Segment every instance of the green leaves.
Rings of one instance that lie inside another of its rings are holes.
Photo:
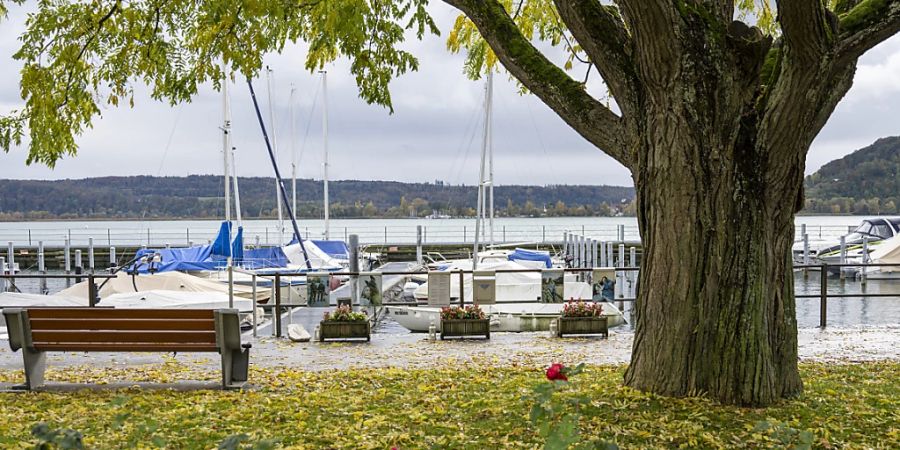
[[[41,422],[34,425],[31,430],[32,435],[38,440],[34,448],[36,450],[50,450],[54,449],[67,450],[80,450],[84,448],[82,441],[82,434],[78,431],[67,429],[51,429],[48,424]]]
[[[217,88],[225,75],[220,62],[225,60],[228,72],[251,78],[260,71],[264,54],[281,51],[288,42],[307,42],[305,67],[313,72],[340,57],[348,57],[363,100],[392,108],[388,85],[394,77],[418,68],[418,59],[400,47],[409,28],[420,38],[438,30],[425,8],[427,0],[406,0],[367,2],[357,0],[251,1],[235,2],[223,0],[200,2],[177,0],[165,2],[147,0],[124,2],[73,2],[41,1],[37,12],[28,18],[26,32],[21,36],[22,46],[14,57],[22,62],[21,93],[25,106],[0,118],[0,146],[5,150],[22,143],[26,132],[30,138],[28,163],[40,162],[52,167],[60,158],[77,153],[75,137],[89,127],[105,105],[133,104],[133,85],[138,82],[150,86],[152,98],[174,104],[191,100],[202,83],[212,81]]]

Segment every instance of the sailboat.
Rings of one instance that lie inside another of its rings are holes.
[[[494,244],[494,211],[493,197],[494,178],[492,132],[493,74],[489,70],[485,86],[484,120],[483,137],[479,170],[475,238],[471,259],[440,261],[430,265],[429,270],[450,271],[494,271],[496,283],[495,288],[496,300],[503,303],[481,306],[491,320],[491,331],[547,331],[552,321],[562,313],[563,303],[537,303],[541,295],[541,274],[537,272],[521,272],[505,273],[501,271],[548,268],[554,265],[550,253],[523,249],[510,250],[484,249],[481,240],[486,239],[492,248]],[[440,330],[440,308],[431,306],[404,306],[386,306],[388,315],[399,324],[414,332],[426,332],[433,323]],[[564,279],[566,297],[577,299],[592,299],[591,285],[576,280],[575,274],[565,274]],[[613,327],[626,323],[622,314],[612,303],[603,305],[604,315],[608,317],[608,326]],[[462,296],[466,299],[473,299],[473,277],[471,273],[463,276]],[[429,283],[425,282],[415,289],[413,294],[417,302],[427,301]],[[450,297],[458,299],[460,295],[460,285],[453,278],[450,289]]]

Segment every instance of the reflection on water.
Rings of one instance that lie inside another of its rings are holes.
[[[843,328],[864,325],[880,326],[891,325],[900,325],[900,279],[890,280],[869,280],[865,283],[850,279],[842,281],[837,276],[829,276],[828,281],[828,294],[890,294],[894,296],[874,298],[858,297],[829,298],[827,306],[827,327]],[[812,328],[819,326],[820,304],[819,298],[797,298],[796,303],[798,324],[799,328]],[[818,295],[820,280],[818,272],[810,272],[806,278],[799,271],[795,276],[795,292],[799,295],[807,294]],[[619,275],[617,282],[617,297],[634,297],[636,282],[629,277],[636,278],[634,273]],[[39,283],[37,279],[17,280],[17,286],[23,293],[39,293]],[[377,332],[390,334],[405,333],[406,330],[394,322],[387,320],[376,328]],[[57,292],[67,287],[67,281],[58,279],[47,279],[47,288],[52,293]],[[633,303],[627,301],[622,304],[626,318],[631,319],[633,307]],[[622,331],[632,329],[628,325],[616,329]]]

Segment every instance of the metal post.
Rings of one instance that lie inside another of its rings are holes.
[[[846,237],[841,235],[840,242],[840,264],[846,264],[847,249],[846,242]],[[843,280],[845,276],[845,268],[841,267],[839,271],[840,279]]]
[[[88,240],[88,266],[90,273],[94,273],[95,265],[94,254],[94,250],[93,239],[91,236]]]
[[[257,311],[257,276],[254,272],[251,276],[252,288],[252,308],[253,330],[253,337],[257,337],[258,328],[257,327],[258,322]]]
[[[274,282],[273,286],[275,291],[275,311],[273,316],[275,327],[275,337],[281,337],[281,319],[280,315],[281,309],[281,291],[280,274],[276,272],[274,278]]]
[[[186,242],[187,242],[189,247],[193,245],[192,244],[190,236],[190,229],[188,228],[186,228]]]
[[[147,234],[147,245],[149,248],[152,244],[151,243],[151,232],[149,227],[148,225]]]
[[[0,256],[0,275],[4,275],[7,273],[6,270],[6,262],[5,257]],[[0,278],[0,293],[5,292],[6,292],[6,279],[4,278]]]
[[[460,286],[459,291],[459,297],[460,307],[464,307],[464,271],[460,269],[459,274],[459,282]]]
[[[862,261],[862,265],[863,263],[861,274],[861,281],[864,285],[867,280],[867,266],[870,262],[869,257],[869,253],[868,236],[863,236]]]
[[[598,253],[599,247],[599,243],[596,239],[591,241],[592,245],[592,267],[597,267],[599,262]]]
[[[465,226],[464,225],[463,234],[463,243],[466,243],[467,241],[467,230],[466,232],[467,227]]]
[[[384,231],[385,242],[387,245],[388,241],[388,228],[389,227],[385,226]]]
[[[542,237],[541,241],[542,243],[546,242],[546,226],[542,225]]]
[[[234,288],[233,269],[233,265],[230,263],[231,257],[229,257],[229,263],[227,268],[228,276],[228,290],[229,304],[229,308],[234,308]]]
[[[75,273],[80,275],[83,271],[82,257],[82,253],[80,249],[75,250]],[[76,284],[81,282],[81,277],[75,279]]]
[[[351,234],[349,237],[349,247],[350,255],[349,268],[351,273],[358,274],[359,272],[359,237],[355,234]],[[358,275],[351,275],[349,279],[351,296],[351,305],[355,304],[359,304],[358,291]]]
[[[617,267],[624,267],[625,265],[625,245],[621,243],[619,245],[618,254]]]
[[[808,234],[804,233],[802,234],[803,244],[803,264],[807,266],[810,262],[809,255],[809,238]],[[805,228],[805,225],[802,227]]]
[[[108,245],[111,246],[111,231],[108,227],[107,233],[108,241]]]
[[[630,248],[629,263],[629,267],[637,267],[636,258],[636,247],[632,246]]]
[[[601,241],[601,242],[598,243],[599,251],[599,266],[602,267],[608,267],[606,255],[606,247],[605,243]]]
[[[87,278],[88,282],[88,297],[90,307],[94,307],[97,302],[97,287],[95,283],[93,273],[89,273]]]
[[[624,224],[620,224],[619,226],[618,224],[618,239],[620,242],[624,242],[625,238],[625,228]]]
[[[12,241],[11,241],[9,242],[8,243],[8,248],[7,253],[8,265],[10,273],[12,273],[14,269],[15,265],[14,245]]]
[[[827,313],[827,264],[823,263],[821,267],[820,280],[820,327],[824,329],[826,327]]]
[[[568,259],[569,254],[568,241],[568,232],[564,231],[563,234],[563,239],[562,250],[563,258],[564,260]]]
[[[65,240],[64,253],[64,260],[65,258],[64,267],[65,273],[66,275],[70,274],[71,270],[71,254],[70,241],[68,238]]]
[[[41,275],[46,275],[45,257],[43,241],[38,241],[38,270]],[[47,285],[47,279],[42,277],[39,281],[39,289],[41,294],[45,294],[48,292]]]
[[[607,267],[614,267],[615,265],[614,252],[614,244],[611,242],[607,242],[606,248],[607,256],[606,260],[607,264]]]
[[[116,266],[117,266],[117,262],[116,247],[112,246],[109,250],[110,264],[110,272],[114,271]]]
[[[417,224],[416,231],[417,229],[416,258],[417,264],[422,265],[423,261],[422,248],[422,226]]]

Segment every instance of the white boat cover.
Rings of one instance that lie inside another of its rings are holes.
[[[310,264],[314,270],[338,269],[342,268],[340,261],[330,256],[308,239],[303,246],[309,256]],[[290,263],[290,265],[300,269],[306,269],[306,258],[304,258],[303,251],[299,243],[294,243],[281,248]]]
[[[155,290],[181,292],[228,294],[228,285],[217,281],[197,277],[179,272],[174,271],[147,275],[136,275],[133,284],[132,276],[121,272],[104,284],[99,293],[101,299],[120,293],[135,293],[135,283],[139,291],[151,291]],[[86,281],[74,285],[59,292],[59,295],[86,299],[88,295],[88,286]],[[252,287],[235,285],[234,289],[235,297],[246,298],[252,298]],[[257,300],[263,300],[270,295],[266,289],[259,289],[257,293]],[[104,283],[99,279],[95,281],[99,285]]]
[[[98,305],[106,307],[123,308],[174,309],[221,309],[229,307],[229,299],[227,294],[215,292],[190,292],[159,290],[146,291],[115,294],[102,298]],[[253,302],[249,299],[239,298],[235,297],[233,307],[243,312],[252,312]]]
[[[46,295],[23,293],[4,292],[0,294],[0,309],[10,307],[28,307],[35,306],[58,307],[81,306],[88,306],[87,294],[82,297],[60,294],[50,295]]]
[[[900,234],[889,239],[883,241],[869,254],[873,263],[884,264],[900,264]],[[884,273],[900,272],[900,266],[888,266],[884,267],[880,267],[879,270]]]

